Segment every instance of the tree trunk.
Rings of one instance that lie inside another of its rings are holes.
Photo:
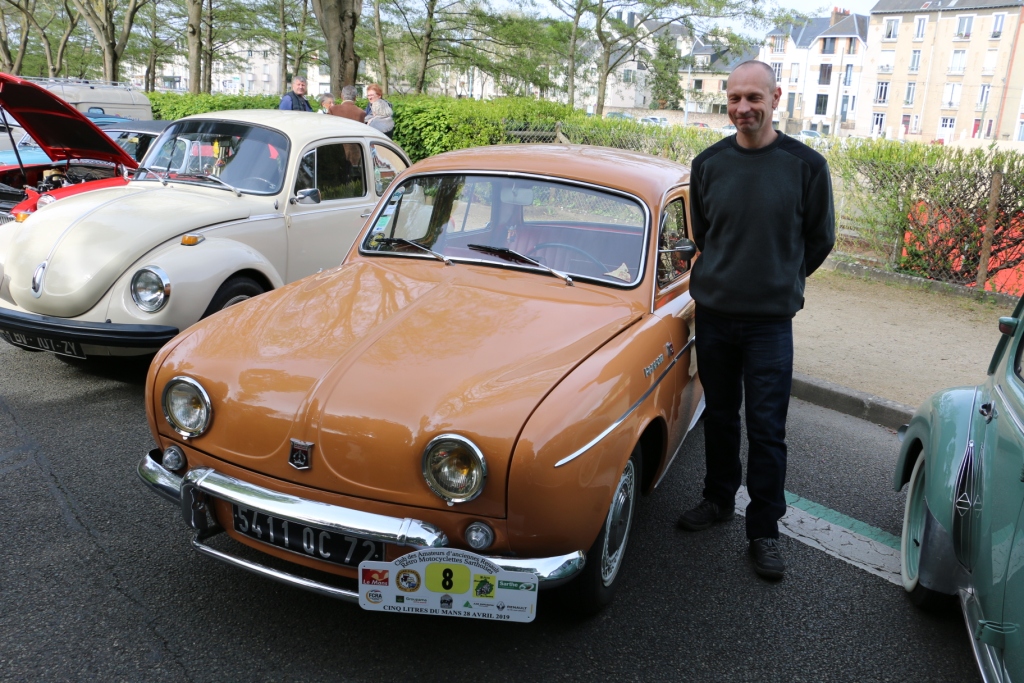
[[[422,94],[425,84],[426,73],[429,61],[430,51],[432,47],[433,19],[436,10],[437,0],[427,0],[426,7],[426,14],[424,27],[424,31],[421,43],[421,48],[415,92],[418,94]]]
[[[387,97],[389,92],[389,76],[380,15],[380,4],[381,0],[374,0],[374,26],[377,45],[378,59],[378,72],[379,84],[383,92],[383,97]]]
[[[205,38],[203,48],[204,54],[202,79],[202,92],[209,94],[212,92],[212,72],[214,57],[214,48],[213,43],[214,25],[213,0],[207,0],[207,19],[205,23]]]
[[[287,24],[285,8],[285,0],[278,0],[278,7],[279,32],[279,83],[278,94],[283,95],[287,92],[288,70],[288,56]]]
[[[573,18],[570,40],[568,47],[567,84],[567,103],[569,108],[573,108],[575,95],[576,49],[577,40],[579,25],[583,14],[584,0],[578,0]]]
[[[292,63],[292,73],[299,73],[305,57],[304,52],[306,29],[308,23],[309,11],[309,4],[308,0],[303,0],[303,6],[302,13],[297,32],[297,38],[295,42]]]
[[[331,92],[337,93],[346,85],[354,85],[357,72],[359,59],[355,52],[354,39],[362,7],[362,0],[312,0],[314,12],[324,34],[329,61]]]
[[[603,48],[599,59],[598,72],[597,100],[594,112],[594,116],[599,118],[603,116],[603,110],[606,92],[608,78],[610,74],[611,46]]]
[[[186,0],[187,10],[187,25],[186,30],[188,42],[189,77],[189,93],[199,95],[201,88],[202,35],[201,30],[203,0]]]

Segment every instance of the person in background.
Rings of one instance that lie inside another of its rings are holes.
[[[293,77],[291,85],[292,89],[282,97],[279,106],[280,110],[306,111],[313,112],[312,107],[306,99],[307,87],[307,82],[306,78],[297,75]]]
[[[349,85],[342,88],[341,95],[342,103],[333,105],[330,109],[330,114],[350,119],[361,123],[365,123],[366,113],[354,102],[356,95],[356,87]]]
[[[319,106],[317,113],[323,114],[327,114],[332,106],[333,106],[335,101],[333,96],[329,93],[325,93],[318,96],[317,99]]]
[[[374,102],[383,99],[383,92],[379,84],[374,83],[366,86],[366,96],[368,101],[368,105],[365,109],[366,116],[368,117],[372,116],[371,108]]]
[[[365,123],[382,132],[391,139],[394,128],[393,112],[391,106],[385,99],[379,98],[370,103],[371,116],[366,119]]]

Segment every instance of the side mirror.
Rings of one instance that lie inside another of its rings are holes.
[[[684,238],[679,240],[669,249],[660,249],[658,253],[669,253],[678,254],[684,260],[690,260],[697,254],[697,248],[694,242],[688,239]]]
[[[1020,322],[1018,318],[1008,317],[1000,317],[998,323],[998,329],[1003,335],[1013,336],[1015,333],[1019,323]]]
[[[316,188],[309,188],[307,189],[299,190],[296,195],[292,200],[292,203],[301,204],[317,204],[321,203],[322,199],[320,191]]]

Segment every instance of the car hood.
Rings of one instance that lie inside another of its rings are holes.
[[[139,164],[85,116],[69,104],[52,93],[28,81],[0,72],[0,105],[40,146],[50,160],[61,161],[72,159],[95,159],[124,165],[133,169]]]
[[[342,494],[414,506],[445,508],[444,502],[429,491],[421,473],[425,445],[439,434],[458,433],[477,443],[487,459],[488,479],[483,495],[460,508],[476,514],[503,517],[509,461],[521,429],[540,401],[572,368],[644,314],[623,291],[587,285],[568,287],[560,280],[543,275],[461,264],[453,266],[400,258],[361,259],[228,309],[190,329],[167,357],[155,378],[153,400],[159,401],[160,388],[175,375],[193,376],[210,392],[214,413],[209,433],[194,441],[194,446],[218,458],[270,476]],[[288,464],[291,439],[314,443],[311,470],[299,472]]]
[[[96,190],[67,198],[44,207],[18,226],[4,256],[4,272],[11,277],[10,292],[16,303],[27,310],[40,314],[67,317],[80,315],[94,306],[113,283],[131,264],[156,246],[180,234],[217,223],[245,218],[249,215],[249,203],[226,191],[181,189],[152,182],[137,182],[121,187]],[[38,297],[31,290],[33,275],[45,261],[43,284]]]

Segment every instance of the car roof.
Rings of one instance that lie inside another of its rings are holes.
[[[674,187],[689,182],[689,169],[683,165],[664,158],[621,149],[580,145],[536,144],[477,147],[455,151],[428,158],[415,164],[409,171],[423,173],[461,171],[518,172],[574,180],[628,192],[637,196],[651,207],[658,207],[665,192]]]
[[[296,147],[301,147],[325,137],[359,136],[388,141],[387,136],[368,125],[338,116],[317,114],[312,112],[301,112],[285,110],[234,110],[210,112],[187,117],[180,120],[213,119],[259,125],[275,129],[287,135]]]
[[[155,120],[137,121],[127,120],[123,121],[98,123],[98,127],[106,132],[115,132],[120,131],[139,132],[158,133],[162,131],[174,121]]]

